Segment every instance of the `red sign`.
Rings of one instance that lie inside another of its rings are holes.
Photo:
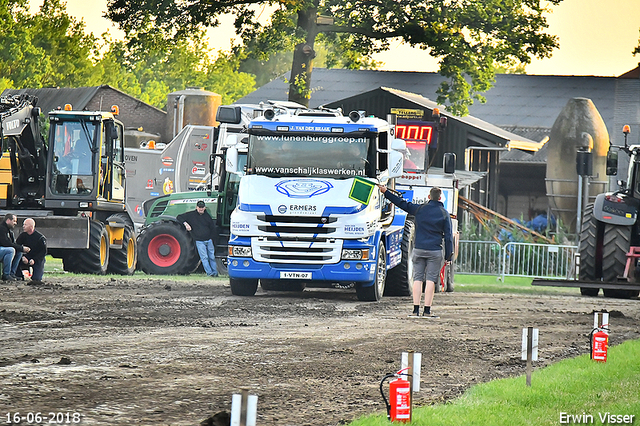
[[[169,157],[163,157],[162,160],[162,164],[168,167],[169,166],[173,165],[174,161],[173,158]]]

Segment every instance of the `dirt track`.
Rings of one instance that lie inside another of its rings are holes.
[[[258,396],[258,425],[339,425],[365,414],[385,410],[378,388],[381,377],[398,369],[401,351],[412,350],[423,352],[422,391],[415,395],[417,404],[424,405],[452,399],[473,384],[524,373],[520,352],[522,327],[534,325],[540,329],[540,359],[535,368],[586,352],[594,309],[613,311],[611,344],[640,337],[639,301],[580,297],[575,289],[570,295],[505,295],[453,293],[435,295],[438,320],[407,319],[410,303],[407,299],[386,298],[380,303],[358,302],[352,290],[305,290],[302,294],[259,291],[255,298],[232,297],[224,279],[172,281],[141,275],[128,280],[105,277],[88,278],[69,275],[48,278],[49,285],[38,287],[1,283],[0,292],[0,421],[5,424],[8,412],[79,412],[85,425],[150,424],[196,425],[216,412],[229,411],[231,395],[245,386]]]

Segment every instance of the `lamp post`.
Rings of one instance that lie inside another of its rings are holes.
[[[584,207],[588,203],[589,195],[589,178],[592,174],[593,166],[592,153],[593,143],[593,139],[591,135],[583,131],[582,136],[585,145],[578,147],[576,158],[576,169],[578,177],[577,217],[576,218],[576,235],[580,235],[582,222],[582,212]]]

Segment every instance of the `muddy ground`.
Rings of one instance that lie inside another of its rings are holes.
[[[185,278],[180,281],[140,275],[129,279],[60,275],[47,277],[47,286],[0,283],[0,421],[5,424],[8,412],[80,413],[84,425],[143,424],[196,425],[216,412],[229,411],[231,395],[245,387],[258,396],[258,425],[302,426],[341,425],[362,415],[385,410],[378,388],[381,377],[398,369],[401,351],[414,350],[423,353],[422,390],[414,396],[418,406],[450,400],[474,384],[524,374],[524,364],[520,361],[521,329],[529,325],[540,329],[540,359],[535,368],[587,352],[594,310],[613,310],[611,344],[640,337],[640,301],[580,297],[578,290],[567,290],[567,294],[505,295],[456,292],[436,295],[435,308],[440,320],[410,319],[406,316],[412,305],[407,298],[386,298],[380,303],[357,302],[354,290],[306,290],[302,293],[262,292],[251,298],[232,296],[225,279]]]

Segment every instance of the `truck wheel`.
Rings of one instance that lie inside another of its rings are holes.
[[[108,271],[111,273],[123,275],[133,275],[135,271],[137,262],[137,246],[135,234],[131,226],[125,226],[123,236],[123,248],[110,250]]]
[[[199,266],[199,259],[193,239],[181,225],[172,221],[161,220],[153,223],[143,228],[137,240],[139,249],[138,258],[140,269],[148,274],[167,275],[182,275],[192,273]]]
[[[412,255],[415,245],[415,223],[411,220],[407,220],[404,227],[401,248],[402,257],[401,258],[401,263],[389,271],[384,296],[411,296],[413,288],[413,264]]]
[[[233,295],[242,296],[254,296],[257,290],[258,286],[258,279],[249,279],[231,278],[230,276],[230,283],[231,291]]]
[[[261,279],[260,282],[261,287],[266,291],[285,291],[302,292],[306,288],[306,284],[304,281],[292,280],[271,280]]]
[[[588,204],[584,211],[579,243],[580,263],[579,279],[586,281],[595,281],[599,279],[601,275],[602,265],[602,242],[603,224],[596,219],[593,215],[593,204]],[[596,288],[590,288],[580,287],[581,295],[594,297],[598,295],[600,289]]]
[[[618,277],[624,274],[626,263],[626,254],[629,250],[631,237],[631,226],[616,226],[605,223],[602,244],[602,277],[604,282],[614,282],[618,280]]]
[[[356,286],[356,292],[358,300],[363,301],[379,301],[384,293],[386,277],[386,250],[381,240],[378,245],[376,261],[376,269],[374,279],[370,282],[368,286],[362,286],[359,282]]]
[[[108,233],[104,225],[100,222],[91,220],[89,232],[89,248],[84,250],[77,250],[69,255],[77,257],[76,268],[76,272],[83,273],[103,275],[107,272],[109,260],[109,238]]]
[[[597,297],[599,293],[599,288],[592,288],[580,287],[580,289],[581,295],[586,296],[593,297]]]

